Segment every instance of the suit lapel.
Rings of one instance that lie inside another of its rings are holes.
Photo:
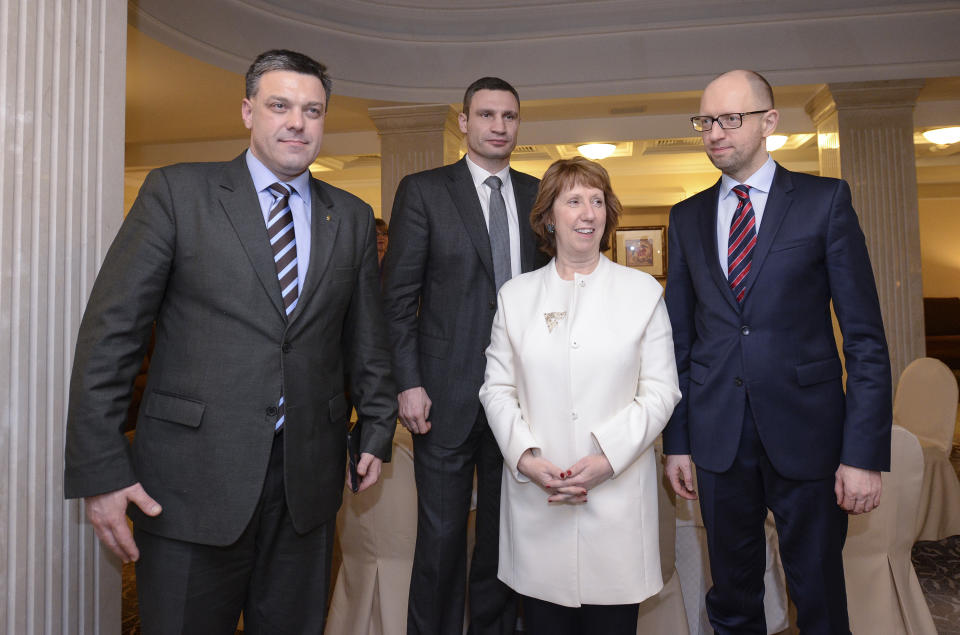
[[[311,177],[310,181],[311,191],[311,215],[310,224],[311,230],[310,259],[302,288],[299,292],[300,299],[289,319],[291,323],[301,315],[310,298],[316,293],[320,283],[331,261],[334,248],[334,241],[338,231],[340,220],[330,197],[324,189],[321,182]]]
[[[536,181],[516,171],[511,168],[511,181],[513,186],[517,210],[521,252],[521,266],[522,272],[531,271],[535,266],[537,246],[535,237],[529,223],[530,213],[536,198],[538,188]]]
[[[277,273],[259,200],[247,167],[243,153],[238,158],[226,164],[220,186],[220,202],[251,264],[265,291],[281,316],[285,316]]]
[[[455,208],[460,215],[468,235],[476,250],[481,261],[491,280],[495,280],[489,236],[478,195],[465,160],[465,158],[447,167],[446,172],[449,179],[447,186]]]
[[[720,183],[719,179],[711,191],[710,196],[706,197],[705,202],[700,211],[699,223],[702,243],[704,247],[704,255],[709,276],[717,286],[723,296],[733,309],[739,312],[740,308],[724,274],[719,260],[717,230],[717,218]]]
[[[792,203],[792,192],[793,188],[790,173],[778,164],[764,210],[755,248],[753,254],[751,268],[744,291],[744,303],[758,277],[776,235]]]

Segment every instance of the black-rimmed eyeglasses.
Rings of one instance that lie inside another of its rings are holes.
[[[690,118],[694,129],[699,132],[705,132],[711,130],[715,122],[719,124],[722,129],[735,129],[741,127],[743,122],[743,117],[747,115],[768,113],[770,109],[739,113],[728,113],[719,115],[716,117],[697,115]]]

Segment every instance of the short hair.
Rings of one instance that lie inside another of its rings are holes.
[[[613,191],[608,172],[601,164],[578,156],[569,159],[561,159],[550,165],[540,183],[537,196],[530,215],[530,223],[534,234],[538,237],[540,249],[552,257],[556,255],[556,238],[554,233],[548,232],[546,228],[555,200],[565,191],[579,185],[597,188],[603,192],[606,210],[606,221],[598,249],[604,251],[610,248],[610,237],[615,230],[622,212],[622,203]]]
[[[469,110],[472,99],[475,93],[481,90],[493,90],[510,92],[515,98],[519,104],[520,100],[516,89],[510,84],[504,80],[496,77],[484,77],[475,81],[466,89],[463,100],[463,114],[469,117]]]
[[[329,107],[329,102],[332,90],[332,80],[325,65],[301,53],[282,49],[273,49],[260,54],[253,62],[248,69],[245,76],[245,95],[248,99],[256,95],[258,91],[260,78],[266,73],[274,71],[290,71],[313,76],[321,81],[326,96],[326,107]]]
[[[755,97],[762,101],[767,98],[770,110],[775,108],[773,92],[772,88],[768,81],[760,74],[751,70],[744,70],[745,76]]]

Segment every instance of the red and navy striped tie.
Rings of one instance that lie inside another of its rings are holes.
[[[750,186],[744,185],[738,185],[732,189],[739,200],[731,223],[728,242],[728,282],[738,302],[742,302],[744,296],[747,277],[751,268],[752,255],[757,239],[755,214],[749,195]]]

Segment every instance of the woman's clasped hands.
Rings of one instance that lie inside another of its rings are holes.
[[[548,503],[585,503],[588,499],[588,491],[612,477],[613,469],[605,455],[589,455],[582,458],[568,469],[561,469],[545,458],[535,455],[533,449],[528,449],[520,457],[517,466],[519,472],[549,491]]]

